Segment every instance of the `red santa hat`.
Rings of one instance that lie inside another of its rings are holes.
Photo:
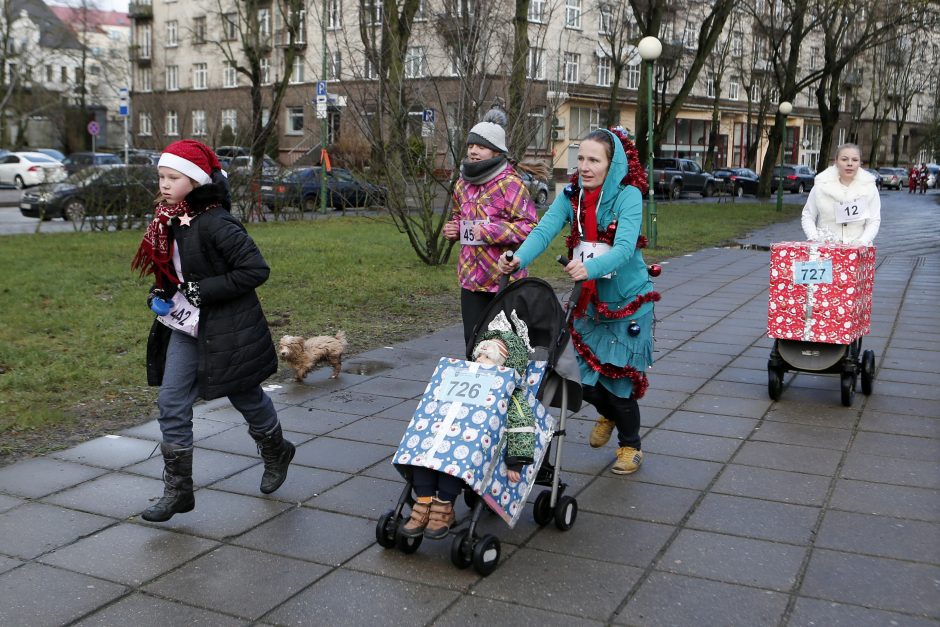
[[[166,147],[159,160],[158,165],[174,169],[203,185],[211,182],[211,173],[215,170],[221,170],[221,165],[213,150],[200,142],[190,139],[186,139],[172,143]]]

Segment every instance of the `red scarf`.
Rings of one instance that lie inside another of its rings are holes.
[[[582,241],[593,242],[598,242],[597,205],[602,190],[600,186],[590,190],[584,190],[580,200],[579,223],[577,227]],[[580,317],[584,315],[588,304],[596,293],[596,280],[588,280],[583,282],[579,300],[576,305],[575,316]],[[573,223],[572,230],[577,226]]]
[[[174,218],[184,214],[191,215],[188,204],[184,200],[175,205],[168,205],[162,201],[156,206],[154,218],[148,226],[132,263],[132,269],[139,270],[141,275],[154,274],[157,285],[162,288],[167,287],[167,281],[177,286],[180,282],[172,266],[173,240],[169,235],[169,226]]]

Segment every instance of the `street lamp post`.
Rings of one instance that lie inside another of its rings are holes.
[[[657,235],[657,215],[655,205],[655,187],[653,179],[653,139],[654,135],[653,106],[653,64],[660,56],[662,52],[662,43],[654,36],[646,36],[638,44],[638,51],[642,60],[647,64],[647,149],[648,197],[646,221],[647,231],[647,238],[651,247],[656,247]]]
[[[782,121],[780,155],[780,168],[779,179],[777,183],[777,192],[776,211],[782,211],[782,200],[784,173],[783,167],[784,163],[785,144],[786,138],[786,125],[787,117],[792,111],[792,104],[788,101],[783,101],[779,103],[778,110],[783,116]]]

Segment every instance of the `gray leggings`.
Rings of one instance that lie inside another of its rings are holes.
[[[197,339],[178,331],[172,331],[167,350],[165,371],[157,400],[160,413],[159,421],[164,443],[187,447],[193,445],[193,405],[198,397],[198,346]],[[277,413],[269,396],[259,386],[227,396],[229,400],[242,415],[253,431],[266,432],[278,424]]]

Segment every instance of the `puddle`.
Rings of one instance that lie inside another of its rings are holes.
[[[393,368],[395,364],[374,360],[376,361],[362,361],[345,364],[341,371],[349,374],[362,375],[371,375]]]

